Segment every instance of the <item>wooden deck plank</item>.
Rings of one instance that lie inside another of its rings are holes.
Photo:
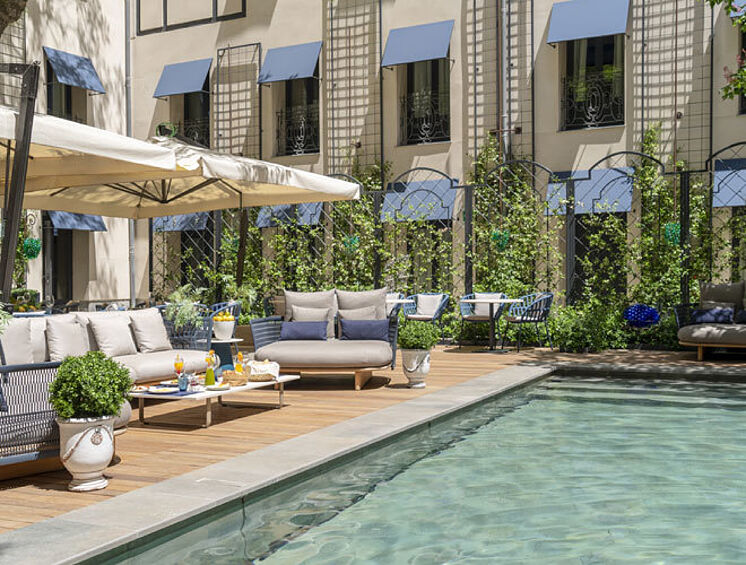
[[[204,416],[202,407],[189,402],[155,402],[147,406],[147,417],[154,422],[174,421],[193,424],[194,428],[185,429],[145,426],[134,420],[127,433],[117,438],[117,462],[107,470],[110,481],[108,489],[88,493],[70,493],[65,489],[70,478],[65,470],[0,482],[0,532],[22,527],[139,488],[348,419],[451,386],[483,374],[524,361],[569,360],[595,362],[632,362],[697,364],[693,353],[615,352],[598,355],[574,356],[529,349],[517,354],[494,355],[441,347],[433,352],[432,367],[425,389],[409,389],[400,369],[375,371],[373,377],[362,391],[354,392],[352,376],[336,377],[304,377],[301,381],[288,385],[285,396],[286,406],[281,410],[269,408],[215,408],[212,428],[201,429]],[[274,391],[258,390],[235,395],[235,401],[275,404],[277,397]]]

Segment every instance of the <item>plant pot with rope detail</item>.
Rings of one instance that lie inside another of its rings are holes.
[[[81,492],[102,489],[108,485],[108,481],[102,474],[108,466],[114,454],[113,426],[114,420],[113,415],[99,418],[74,418],[68,419],[56,418],[60,429],[60,456],[63,464],[73,478],[68,486],[68,490]]]
[[[421,321],[407,321],[400,330],[397,339],[401,354],[403,371],[409,382],[410,388],[422,388],[426,386],[425,379],[430,369],[430,356],[431,350],[438,341],[439,337],[438,331],[433,324]]]

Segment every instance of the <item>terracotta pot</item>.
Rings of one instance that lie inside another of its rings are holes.
[[[105,488],[108,484],[108,480],[103,476],[103,472],[110,463],[114,453],[113,427],[114,415],[101,418],[57,419],[60,430],[60,457],[65,468],[72,474],[73,479],[67,487],[72,491],[87,491]]]

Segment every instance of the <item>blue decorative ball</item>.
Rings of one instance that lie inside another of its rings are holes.
[[[660,320],[660,314],[655,308],[647,305],[638,303],[630,306],[625,309],[623,315],[624,318],[630,326],[638,328],[645,328],[657,324]]]

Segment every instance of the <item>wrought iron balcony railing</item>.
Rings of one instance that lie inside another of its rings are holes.
[[[176,122],[163,122],[156,127],[156,134],[170,137],[177,135],[184,137],[204,147],[210,147],[210,122],[209,118],[199,118],[201,119],[187,120]]]
[[[624,75],[622,71],[617,69],[589,72],[583,79],[567,78],[563,80],[562,98],[561,102],[563,119],[562,124],[564,130],[570,130],[624,124]]]
[[[293,107],[288,110],[277,113],[277,155],[298,155],[318,153],[320,146],[319,121],[319,104],[313,104]]]
[[[420,91],[408,95],[402,98],[400,114],[400,120],[402,144],[407,145],[445,141],[450,140],[450,102],[449,95],[430,91]]]

